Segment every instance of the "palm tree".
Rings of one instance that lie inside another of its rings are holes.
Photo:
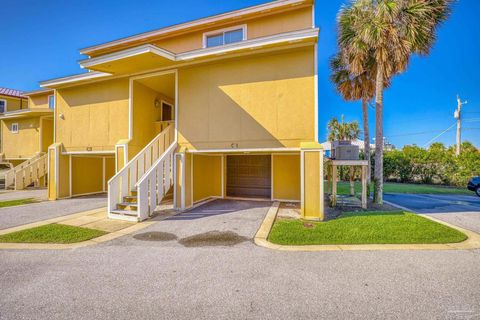
[[[346,101],[356,101],[361,100],[362,105],[364,140],[364,146],[365,158],[368,162],[367,173],[367,180],[370,181],[371,170],[370,161],[370,139],[368,117],[368,102],[373,99],[375,92],[375,74],[373,68],[375,67],[373,57],[369,60],[370,69],[366,68],[364,72],[358,75],[354,75],[348,70],[348,66],[343,62],[341,54],[337,54],[330,62],[332,71],[331,80],[335,85],[337,90],[343,97]]]
[[[333,118],[329,121],[328,126],[329,133],[328,136],[328,141],[341,140],[351,141],[359,138],[360,132],[359,126],[357,120],[349,123],[344,121],[344,114],[341,117],[341,122],[338,121],[337,118]]]
[[[368,61],[370,57],[374,57],[375,65],[375,88],[376,130],[375,172],[374,176],[375,186],[374,200],[381,205],[383,200],[383,93],[385,86],[385,82],[390,80],[393,76],[406,70],[412,54],[428,55],[436,37],[436,31],[441,22],[446,20],[450,12],[453,0],[357,0],[342,8],[338,16],[339,30],[338,45],[342,52],[342,58],[350,71],[354,75],[359,75],[368,70]]]

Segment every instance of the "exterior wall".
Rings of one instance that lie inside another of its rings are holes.
[[[301,186],[300,155],[284,155],[276,154],[272,156],[272,165],[273,181],[272,185],[273,189],[272,199],[285,200],[301,201]]]
[[[305,147],[302,151],[303,156],[302,157],[303,164],[302,173],[303,177],[302,181],[303,183],[302,210],[302,218],[312,220],[324,220],[325,216],[324,211],[324,196],[323,189],[324,191],[323,163],[323,150],[317,148],[321,145],[317,144],[318,145],[313,147],[309,146]]]
[[[71,156],[72,170],[72,196],[76,196],[84,194],[99,193],[106,191],[108,180],[114,175],[115,167],[115,159],[112,157],[86,156]]]
[[[119,46],[90,54],[93,57],[126,49],[127,48],[149,43],[157,46],[174,53],[181,53],[203,48],[203,34],[207,32],[214,31],[220,29],[246,24],[247,26],[247,39],[251,39],[293,31],[306,29],[312,27],[312,7],[303,7],[295,10],[273,14],[267,16],[244,19],[236,19],[236,22],[219,23],[206,29],[188,32],[182,35],[172,36],[165,39],[149,39],[142,41],[133,42],[127,46]]]
[[[222,160],[223,160],[222,156],[192,155],[193,159],[193,202],[200,201],[210,197],[222,197]]]
[[[300,143],[306,141],[315,141],[314,62],[314,47],[308,47],[278,54],[223,61],[207,65],[195,66],[179,70],[179,101],[178,120],[179,142],[181,146],[196,149],[232,148],[232,144],[239,148],[256,148],[299,147]]]
[[[161,108],[156,108],[154,105],[155,99],[162,100],[162,95],[156,91],[140,83],[133,81],[133,136],[131,141],[128,146],[129,155],[129,159],[133,158],[136,154],[144,148],[157,134],[155,123],[155,121],[161,120]]]
[[[6,110],[7,112],[25,109],[29,108],[28,107],[28,100],[9,96],[0,95],[0,100],[6,100],[7,104]]]
[[[41,122],[41,133],[40,131],[41,137],[41,152],[47,152],[48,148],[54,141],[53,142],[54,136],[53,138],[54,130],[54,123],[53,119],[46,119],[44,118],[40,120]]]
[[[38,152],[40,151],[40,126],[39,117],[33,118],[5,119],[1,121],[2,143],[2,151],[5,155],[6,159],[28,159],[34,156]],[[13,123],[18,123],[19,127],[18,133],[11,133],[11,127]]]
[[[30,109],[36,109],[41,108],[46,109],[44,108],[49,108],[48,102],[48,98],[49,96],[55,94],[52,92],[50,93],[41,94],[33,95],[29,96],[28,100],[28,104]]]
[[[56,133],[55,142],[62,142],[66,151],[113,151],[118,140],[128,138],[129,122],[129,82],[128,78],[124,78],[66,88],[57,90],[55,119],[56,123]],[[62,114],[64,119],[60,118]]]

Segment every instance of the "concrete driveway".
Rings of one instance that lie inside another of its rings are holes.
[[[10,228],[16,226],[53,218],[98,208],[107,207],[107,195],[93,195],[88,196],[55,201],[45,201],[26,205],[10,207],[0,208],[0,230]]]
[[[147,229],[98,246],[60,251],[40,250],[36,251],[0,250],[0,319],[254,319],[475,319],[480,317],[480,280],[479,274],[480,251],[382,251],[288,252],[274,251],[254,245],[251,239],[268,209],[268,203],[228,201],[215,201],[181,215],[155,223]],[[216,241],[207,235],[213,232],[223,232],[223,240]]]
[[[13,190],[1,190],[0,193],[0,201],[4,201],[22,199],[26,199],[31,198],[36,199],[42,201],[48,200],[47,189],[28,189],[26,190],[21,190],[17,191]]]

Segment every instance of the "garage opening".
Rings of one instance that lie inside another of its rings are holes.
[[[229,155],[227,158],[227,179],[226,190],[227,196],[232,197],[263,198],[271,198],[271,155]]]

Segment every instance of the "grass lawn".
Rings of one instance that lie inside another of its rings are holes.
[[[34,203],[39,201],[32,198],[27,198],[25,199],[20,199],[4,201],[0,201],[0,208],[7,207],[22,205]]]
[[[98,230],[72,226],[57,224],[49,224],[33,228],[10,233],[4,235],[0,235],[0,242],[17,243],[58,243],[63,244],[74,243],[89,240],[106,234],[106,232]]]
[[[334,244],[425,244],[461,242],[467,238],[464,234],[454,229],[408,212],[398,211],[388,212],[343,213],[339,218],[325,222],[307,222],[299,220],[276,220],[268,239],[273,243],[284,245],[311,245]]]
[[[422,194],[457,194],[474,195],[474,193],[464,188],[449,187],[434,185],[411,184],[395,183],[384,183],[384,193],[399,193]],[[339,182],[337,186],[339,194],[349,194],[350,190],[350,186],[349,182]],[[356,181],[355,186],[355,192],[360,194],[361,190],[361,183]],[[371,192],[373,192],[373,184],[371,187]]]

